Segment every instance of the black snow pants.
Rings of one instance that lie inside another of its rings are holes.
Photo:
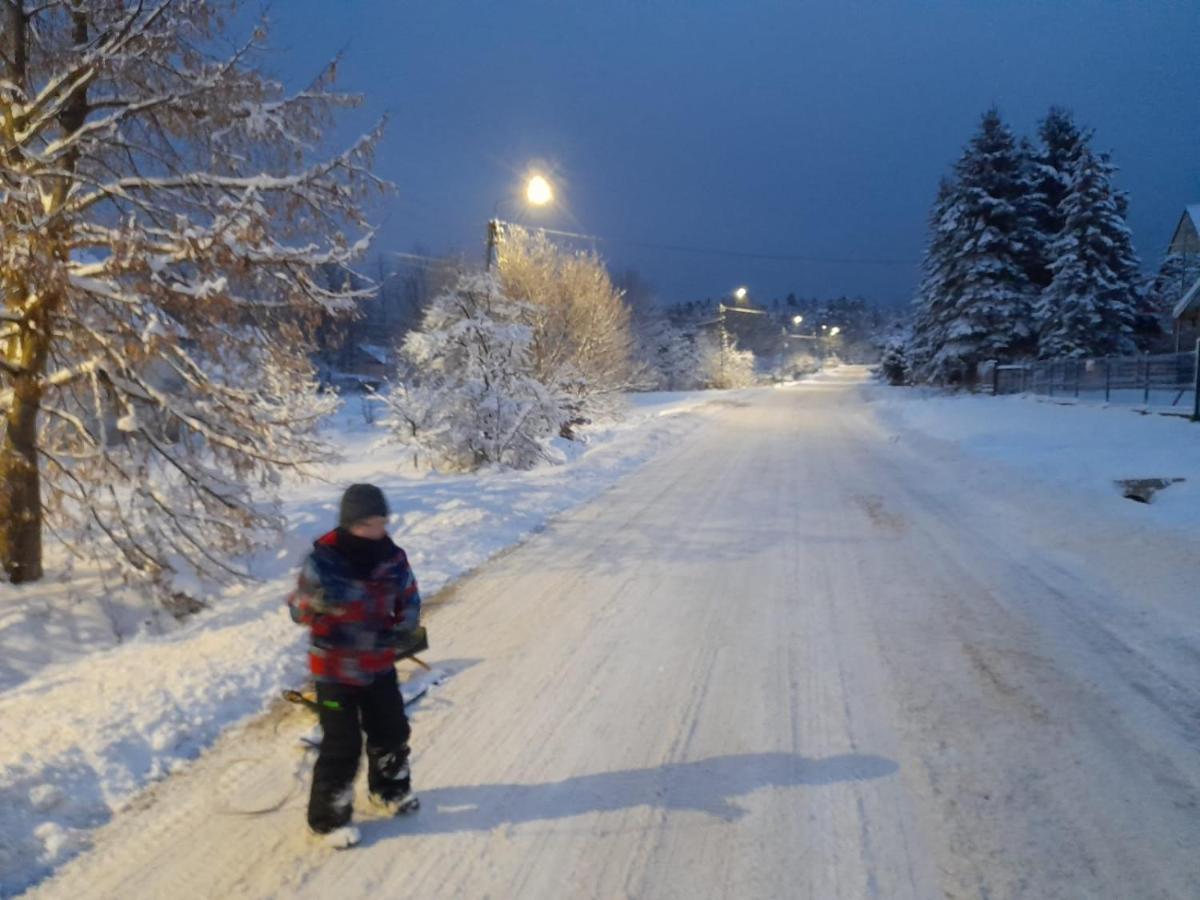
[[[390,669],[365,686],[317,683],[317,700],[321,707],[319,717],[323,733],[318,757],[314,769],[308,811],[308,824],[315,832],[324,833],[347,824],[351,818],[353,786],[362,753],[362,732],[366,734],[369,791],[386,800],[401,796],[410,790],[408,767],[410,729],[394,668]]]

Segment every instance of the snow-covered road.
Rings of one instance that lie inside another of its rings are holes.
[[[318,846],[304,833],[302,788],[276,812],[248,817],[231,812],[280,800],[302,760],[294,739],[308,724],[302,713],[283,709],[227,736],[194,766],[157,786],[98,833],[95,846],[35,892],[47,897],[596,897],[677,898],[1200,897],[1200,546],[1178,532],[1134,530],[1102,502],[1033,483],[935,442],[881,425],[858,371],[846,377],[744,395],[612,489],[445,592],[430,609],[431,661],[453,674],[416,707],[414,779],[425,808],[403,821],[363,818],[364,844],[343,854]]]

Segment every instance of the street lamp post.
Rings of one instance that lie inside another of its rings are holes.
[[[534,174],[527,180],[524,193],[526,202],[531,206],[536,207],[546,206],[554,200],[553,188],[548,180],[540,174]],[[500,240],[500,231],[502,223],[498,216],[498,210],[503,198],[494,203],[493,216],[487,223],[485,257],[485,271],[490,271],[494,252]]]

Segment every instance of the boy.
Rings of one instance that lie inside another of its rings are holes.
[[[309,662],[316,685],[322,740],[314,770],[307,816],[310,829],[337,848],[356,845],[359,831],[351,825],[353,789],[365,731],[370,801],[395,815],[415,811],[420,804],[410,790],[409,745],[410,729],[395,673],[396,649],[419,623],[421,597],[405,554],[387,535],[388,504],[378,486],[354,483],[345,492],[341,501],[338,527],[317,540],[300,573],[298,587],[287,601],[294,621],[311,627]]]

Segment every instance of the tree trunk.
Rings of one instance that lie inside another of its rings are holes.
[[[29,344],[31,339],[40,344],[39,335],[31,332],[28,322],[24,322],[19,332],[0,343],[0,356],[15,370],[4,380],[12,392],[11,406],[5,411],[3,433],[0,437],[0,564],[9,580],[18,583],[36,580],[42,576],[40,484],[37,455],[37,421],[41,398],[38,372],[30,371],[28,364],[38,358],[45,360],[44,348]],[[5,6],[6,79],[21,88],[27,88],[27,57],[28,21],[23,2],[7,2]],[[19,312],[26,295],[25,286],[18,273],[7,273],[3,286],[4,300],[12,312]]]
[[[42,577],[42,512],[38,446],[38,421],[44,390],[42,381],[49,356],[53,314],[63,297],[49,288],[38,292],[23,272],[7,272],[3,285],[3,299],[10,312],[16,314],[19,330],[0,344],[0,354],[7,365],[12,393],[11,407],[5,413],[4,431],[0,441],[0,564],[11,583],[34,582]],[[9,79],[20,86],[27,87],[27,49],[29,18],[21,2],[9,3],[11,35]],[[42,238],[34,236],[29,258],[43,263],[33,268],[45,271],[67,261],[66,238],[61,225]],[[58,121],[67,134],[83,126],[88,112],[86,85],[81,85],[67,101]],[[78,156],[74,149],[65,155],[60,167],[67,175],[54,181],[47,212],[52,212],[65,202]],[[81,49],[87,42],[88,18],[79,8],[72,13],[73,37]]]
[[[37,420],[41,398],[37,375],[23,375],[13,379],[13,404],[6,416],[4,436],[0,446],[0,561],[10,581],[16,583],[35,581],[43,576],[42,559],[40,481],[37,454]]]

